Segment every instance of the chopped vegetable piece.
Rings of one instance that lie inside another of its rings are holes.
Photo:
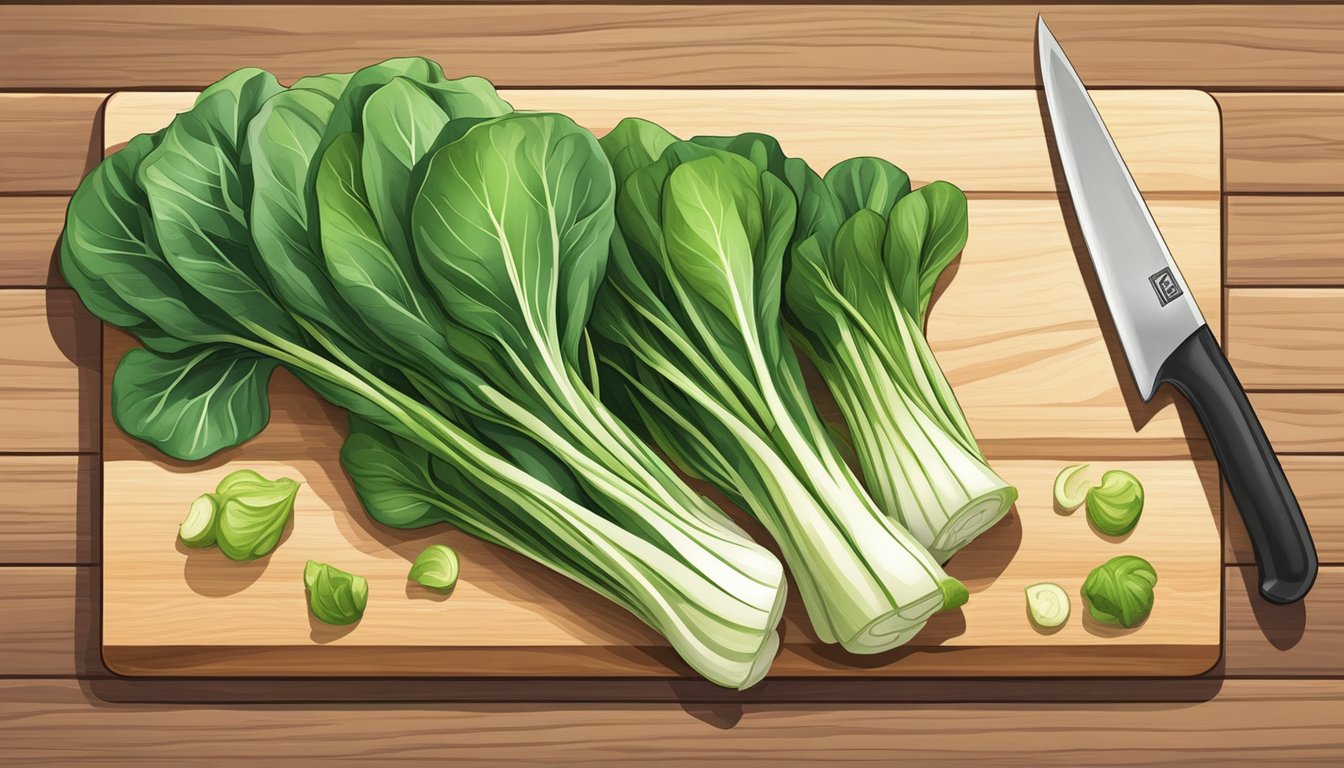
[[[190,504],[187,516],[179,527],[179,538],[185,546],[193,548],[206,548],[216,544],[217,508],[215,497],[208,493],[200,496]]]
[[[269,554],[277,545],[285,526],[291,518],[299,483],[287,478],[268,480],[253,470],[239,470],[224,478],[216,489],[215,497],[219,512],[216,534],[217,542],[222,552],[233,561],[249,561]]]
[[[1131,628],[1141,624],[1151,612],[1155,601],[1154,587],[1158,580],[1155,571],[1149,562],[1137,556],[1119,556],[1095,568],[1085,580],[1081,592],[1094,619],[1101,622]]]
[[[416,582],[425,587],[441,590],[449,590],[455,585],[458,577],[460,565],[457,553],[446,545],[434,544],[423,550],[413,563],[408,575],[408,580]]]
[[[1047,628],[1059,627],[1066,622],[1070,614],[1070,601],[1066,592],[1057,584],[1046,582],[1028,586],[1025,591],[1029,613],[1033,622],[1040,627]]]
[[[367,605],[368,586],[365,578],[317,561],[308,560],[304,572],[304,579],[307,590],[309,608],[314,616],[324,623],[336,625],[352,624],[361,618]]]
[[[1129,532],[1136,526],[1142,512],[1144,501],[1144,490],[1138,479],[1130,473],[1119,470],[1112,470],[1103,474],[1101,485],[1088,490],[1086,497],[1088,518],[1099,532],[1111,536],[1119,536]]]
[[[1064,511],[1072,512],[1084,503],[1091,488],[1095,487],[1095,483],[1090,482],[1084,474],[1090,465],[1086,464],[1077,464],[1068,466],[1061,470],[1055,481],[1054,488],[1054,501]]]

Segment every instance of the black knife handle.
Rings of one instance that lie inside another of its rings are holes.
[[[1261,595],[1271,603],[1286,604],[1302,600],[1314,583],[1318,568],[1317,554],[1300,507],[1245,392],[1207,324],[1187,338],[1160,367],[1157,383],[1170,382],[1190,400],[1208,435],[1224,477],[1244,521],[1258,563]]]

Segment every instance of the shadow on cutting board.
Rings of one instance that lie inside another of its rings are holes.
[[[422,710],[437,703],[459,711],[496,702],[520,702],[537,709],[557,704],[595,702],[662,703],[683,708],[689,715],[715,728],[730,729],[742,718],[744,704],[756,711],[823,704],[893,704],[893,712],[938,703],[1008,703],[1024,701],[1071,703],[1134,702],[1157,710],[1181,707],[1211,699],[1222,689],[1222,663],[1201,677],[1186,679],[873,679],[775,678],[744,692],[728,691],[698,679],[302,678],[125,678],[113,674],[101,659],[101,575],[98,567],[81,567],[76,576],[74,667],[82,692],[92,706],[109,708],[131,703],[171,707],[195,705],[246,704],[259,711],[301,705],[307,709],[348,711],[351,701]],[[81,371],[81,424],[89,425],[89,448],[97,449],[101,419],[100,335],[95,322],[79,307],[49,316],[54,338],[70,340],[61,347]],[[90,542],[91,563],[101,549],[102,478],[98,458],[92,456],[87,473],[81,460],[79,525],[81,538]],[[341,500],[330,505],[354,524],[409,560],[401,532],[379,526],[360,515],[340,511],[360,508],[340,490]],[[975,563],[967,573],[958,563],[959,575],[968,580],[993,577],[1004,564]],[[1021,537],[1020,525],[1014,512],[992,535]],[[1137,428],[1166,403],[1161,401],[1132,410]],[[100,157],[101,113],[90,144],[91,161]],[[959,614],[949,614],[943,631],[956,633]],[[71,317],[83,317],[91,332],[74,331]],[[1121,381],[1128,401],[1133,384]],[[332,488],[346,487],[332,477]],[[1113,363],[1123,364],[1112,348]]]

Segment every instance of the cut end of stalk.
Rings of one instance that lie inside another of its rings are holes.
[[[1005,485],[973,499],[950,516],[948,521],[928,548],[939,562],[943,562],[1001,520],[1018,498],[1018,490],[1013,486]]]
[[[851,653],[862,655],[877,654],[903,645],[911,640],[923,627],[929,617],[944,607],[945,597],[941,590],[924,597],[914,603],[879,618],[868,625],[854,637],[841,642],[842,647]]]

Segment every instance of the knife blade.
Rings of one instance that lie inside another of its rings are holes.
[[[1102,292],[1141,398],[1147,402],[1162,383],[1169,382],[1191,402],[1206,432],[1250,537],[1259,568],[1261,596],[1274,603],[1292,603],[1308,594],[1319,568],[1314,545],[1297,501],[1244,390],[1203,317],[1140,192],[1079,76],[1042,18],[1038,16],[1037,47],[1047,110],[1068,192]]]

